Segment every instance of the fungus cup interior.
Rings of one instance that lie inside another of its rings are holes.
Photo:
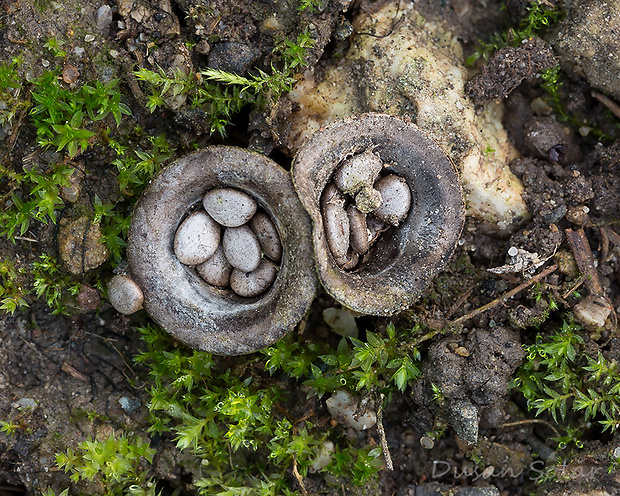
[[[284,248],[283,237],[281,231],[280,223],[270,210],[264,200],[258,198],[253,194],[247,191],[243,190],[244,192],[249,194],[256,201],[258,205],[270,218],[275,226],[282,244],[283,244],[283,251],[281,260],[276,265],[277,267],[276,278],[269,288],[263,293],[255,297],[246,297],[240,296],[235,293],[229,288],[221,288],[210,284],[203,279],[198,273],[195,266],[189,266],[177,260],[181,267],[188,272],[188,277],[192,279],[192,283],[203,286],[205,291],[211,293],[211,297],[215,300],[219,300],[223,305],[234,304],[249,305],[263,299],[272,297],[270,295],[281,283],[282,279],[280,276],[281,272],[285,272],[287,252]],[[183,216],[179,218],[178,223],[173,234],[169,242],[169,248],[174,254],[174,236],[180,225],[193,213],[197,211],[204,210],[202,204],[202,198],[209,190],[226,187],[241,188],[232,184],[221,184],[204,190],[199,198],[188,206],[187,210]]]
[[[360,313],[378,315],[391,315],[413,304],[451,254],[461,233],[464,220],[464,206],[461,187],[455,166],[434,141],[416,126],[399,118],[381,114],[364,114],[336,122],[312,136],[300,150],[293,163],[293,181],[302,202],[313,222],[313,241],[319,277],[326,290],[342,304]],[[342,270],[336,263],[327,244],[320,206],[321,194],[337,168],[348,157],[368,150],[373,150],[392,171],[406,180],[412,194],[412,204],[406,219],[397,227],[391,227],[371,249],[357,268],[349,272]]]
[[[289,174],[271,160],[257,153],[233,147],[218,146],[204,149],[177,160],[158,175],[137,203],[132,216],[127,251],[130,273],[144,293],[144,308],[166,331],[191,347],[225,355],[250,353],[273,343],[297,324],[313,300],[317,287],[312,258],[310,222],[293,188]],[[283,251],[276,281],[266,293],[256,298],[242,298],[210,286],[191,268],[181,263],[174,253],[174,237],[179,226],[208,190],[224,186],[236,188],[250,194],[272,219],[279,233]]]

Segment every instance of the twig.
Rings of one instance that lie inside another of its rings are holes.
[[[557,269],[557,265],[553,265],[506,293],[502,296],[463,316],[456,319],[447,325],[450,327],[457,326],[480,314],[481,314],[498,305],[505,302],[520,292],[552,273]]]
[[[299,484],[303,494],[307,496],[308,493],[303,483],[303,479],[297,468],[297,462],[296,457],[293,457],[293,470],[292,468],[293,473]]]
[[[36,243],[40,242],[36,239],[22,236],[14,236],[15,241],[16,240],[27,241]]]
[[[385,460],[387,470],[393,471],[394,469],[386,437],[382,420],[383,420],[383,404],[384,396],[385,395],[381,394],[379,407],[377,411],[377,429],[380,439],[380,441]]]
[[[578,268],[585,278],[585,283],[591,294],[596,296],[604,294],[604,290],[598,273],[595,267],[595,262],[590,245],[585,235],[583,228],[579,228],[578,230],[566,229],[565,232],[567,236],[568,243],[575,258]]]
[[[564,299],[566,299],[584,283],[584,276],[579,276],[579,277],[576,284],[568,291],[561,297]]]
[[[498,428],[517,427],[523,425],[535,423],[539,423],[544,425],[550,428],[558,438],[560,434],[553,425],[546,421],[541,419],[526,419],[524,420],[502,424],[496,427]]]
[[[620,118],[620,106],[612,100],[606,96],[602,94],[595,92],[591,92],[592,96],[609,109],[612,113],[616,115],[616,117]]]

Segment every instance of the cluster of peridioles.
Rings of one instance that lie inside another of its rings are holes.
[[[389,168],[385,167],[380,157],[370,149],[343,161],[335,171],[330,182],[326,186],[321,197],[321,211],[324,221],[326,237],[329,248],[338,266],[345,270],[353,270],[358,264],[361,258],[390,226],[397,226],[406,218],[411,206],[411,193],[409,187],[404,179],[395,174],[383,174]]]
[[[198,273],[208,284],[220,288],[230,288],[238,295],[244,297],[255,297],[267,291],[276,279],[277,267],[282,255],[282,247],[277,228],[267,213],[261,209],[253,198],[243,191],[233,188],[217,188],[207,192],[203,198],[204,209],[193,212],[182,222],[176,233],[174,243],[174,252],[179,261],[186,265],[195,267]]]

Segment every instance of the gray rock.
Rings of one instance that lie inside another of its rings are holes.
[[[448,404],[449,420],[457,435],[461,439],[465,441],[469,444],[475,444],[478,439],[479,415],[478,409],[470,402],[465,399],[460,401],[452,402]]]
[[[551,42],[554,48],[559,55],[563,66],[585,79],[594,87],[620,100],[620,38],[618,34],[620,30],[620,0],[610,0],[603,2],[599,0],[577,0],[566,3],[567,14]]]
[[[214,44],[208,56],[208,66],[215,69],[238,74],[243,74],[253,67],[259,56],[258,53],[245,44],[233,41]]]
[[[109,5],[103,4],[97,11],[97,19],[96,17],[97,25],[97,29],[101,32],[106,32],[110,27],[112,23],[113,19],[113,14],[112,9]]]

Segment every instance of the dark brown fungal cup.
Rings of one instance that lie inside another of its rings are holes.
[[[464,203],[459,177],[454,165],[437,144],[415,125],[402,119],[382,114],[364,114],[335,122],[315,134],[305,142],[295,158],[292,170],[294,184],[304,207],[312,219],[314,252],[320,281],[328,292],[343,305],[360,313],[376,315],[391,315],[412,305],[426,288],[432,278],[449,258],[460,236],[464,221]],[[328,245],[321,205],[321,198],[324,188],[333,180],[334,172],[350,157],[367,152],[371,150],[381,158],[386,173],[394,174],[406,181],[411,193],[411,205],[407,215],[398,226],[390,226],[350,272],[339,266]]]
[[[260,154],[233,147],[218,146],[204,149],[176,161],[158,175],[137,203],[132,216],[127,251],[130,274],[144,293],[143,307],[167,332],[191,347],[222,355],[235,355],[253,352],[271,344],[288,332],[300,321],[315,296],[318,286],[313,265],[310,221],[297,196],[288,173],[268,158]],[[282,247],[282,254],[275,280],[266,292],[256,297],[240,297],[229,289],[220,289],[209,284],[200,277],[196,269],[180,262],[174,253],[174,240],[177,229],[191,212],[202,207],[202,200],[207,191],[223,187],[231,187],[247,193],[272,220],[278,232]]]

